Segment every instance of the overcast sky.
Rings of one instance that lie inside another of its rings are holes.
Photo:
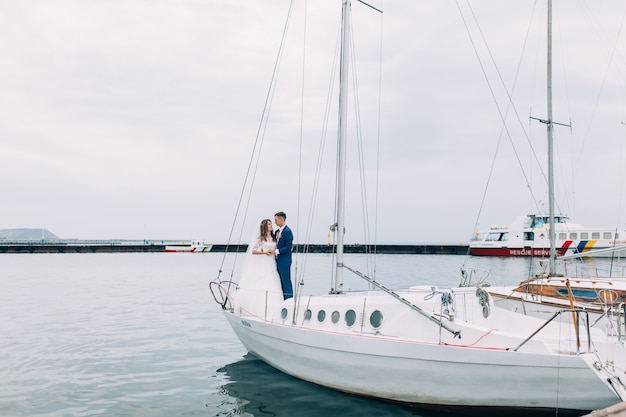
[[[215,0],[0,0],[0,228],[46,228],[63,238],[182,239],[200,238],[218,244],[228,240],[259,125],[289,6],[290,0],[221,1]],[[372,0],[372,4],[385,10],[382,16],[358,2],[353,3],[356,73],[366,179],[379,185],[367,188],[370,236],[380,243],[467,242],[475,229],[508,222],[547,203],[545,180],[546,127],[528,117],[546,118],[546,1]],[[554,0],[554,120],[573,127],[555,127],[558,208],[585,226],[624,226],[624,180],[626,104],[626,43],[623,29],[626,4],[623,0]],[[331,103],[318,196],[323,200],[311,205],[312,183],[321,138],[341,6],[340,0],[296,1],[249,204],[241,203],[246,223],[235,228],[233,239],[247,241],[259,220],[284,209],[298,241],[326,242],[327,226],[332,223],[336,103]],[[364,242],[360,185],[350,180],[347,222],[347,242]],[[356,171],[356,156],[348,157],[348,172]],[[309,12],[304,26],[304,4]]]

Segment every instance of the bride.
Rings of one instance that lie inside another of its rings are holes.
[[[283,294],[274,254],[276,247],[271,219],[263,219],[260,224],[258,236],[248,249],[237,290],[235,301],[235,309],[241,309],[241,312],[260,317],[264,317],[266,309],[266,302],[268,307],[281,304],[283,300]]]

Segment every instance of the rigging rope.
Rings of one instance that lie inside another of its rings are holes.
[[[335,53],[333,55],[333,61],[331,67],[331,74],[328,86],[328,91],[323,119],[318,152],[313,179],[312,189],[307,223],[305,230],[305,235],[302,253],[308,253],[308,244],[311,240],[312,227],[320,182],[320,178],[322,170],[323,156],[327,138],[331,109],[334,83],[336,78],[336,73],[338,54],[340,34],[339,28],[336,37]],[[304,279],[304,274],[306,262],[306,257],[303,257],[302,267],[299,276],[297,286],[302,286]],[[332,283],[334,270],[330,275]]]
[[[228,253],[228,249],[231,245],[232,240],[237,220],[239,216],[247,189],[248,189],[248,196],[243,216],[243,221],[239,236],[240,243],[245,224],[245,220],[250,201],[250,196],[252,192],[256,170],[257,170],[261,152],[261,147],[263,140],[273,96],[277,82],[280,64],[284,50],[285,40],[287,35],[293,7],[295,0],[291,0],[286,19],[270,83],[267,93],[261,117],[257,130],[254,143],[238,201],[223,257],[219,267],[217,280],[219,279]],[[234,265],[239,251],[236,251],[231,272],[231,278],[234,271]]]
[[[516,148],[506,122],[509,112],[512,109],[528,143],[535,160],[539,160],[530,141],[523,124],[516,109],[512,99],[521,66],[521,58],[524,54],[530,30],[530,24],[527,30],[519,62],[518,63],[511,91],[509,91],[502,77],[491,51],[469,2],[467,4],[473,19],[477,27],[483,43],[487,50],[500,81],[508,97],[506,111],[503,113],[497,101],[494,90],[488,77],[485,67],[481,58],[465,17],[458,0],[456,4],[460,15],[487,84],[498,113],[502,122],[502,125],[491,166],[489,171],[487,183],[483,192],[481,203],[473,229],[474,233],[477,229],[479,220],[484,204],[491,179],[494,169],[496,157],[505,131],[520,166],[527,185],[531,194],[532,199],[536,202],[530,186],[530,181],[526,175]],[[546,174],[541,171],[544,178],[547,182]],[[535,8],[533,6],[533,16]],[[470,251],[468,247],[468,256]]]
[[[494,170],[496,157],[500,149],[503,133],[506,133],[509,140],[533,202],[537,210],[539,209],[539,203],[533,192],[533,188],[530,180],[525,170],[509,129],[506,121],[511,110],[512,110],[522,131],[524,137],[528,145],[533,158],[536,162],[542,177],[547,184],[548,180],[533,146],[526,128],[520,117],[513,100],[513,96],[519,75],[522,61],[528,42],[531,25],[529,24],[524,39],[522,50],[518,63],[512,87],[509,91],[481,28],[477,18],[469,2],[466,3],[474,22],[480,35],[481,41],[487,50],[492,64],[498,76],[499,81],[507,95],[507,105],[505,111],[503,112],[497,101],[493,87],[487,76],[485,66],[478,52],[478,49],[473,38],[463,11],[460,6],[459,1],[457,0],[457,8],[462,19],[467,33],[487,84],[498,113],[502,122],[502,126],[490,168],[487,183],[484,189],[479,210],[476,219],[473,230],[477,231],[478,224],[486,198],[487,192]],[[535,11],[537,4],[535,1],[532,12],[531,17],[535,15]],[[470,251],[468,247],[468,256]]]
[[[303,150],[303,131],[304,109],[305,72],[306,64],[307,25],[307,10],[308,2],[304,0],[304,7],[303,40],[304,46],[302,56],[302,77],[301,94],[300,117],[299,149],[298,178],[297,197],[296,234],[300,233],[299,232],[301,197],[302,160]],[[294,291],[295,303],[295,307],[293,313],[293,319],[294,325],[296,316],[300,303],[300,296],[303,283],[302,279],[298,280],[299,261],[298,263],[299,256],[294,256],[295,287]]]
[[[297,249],[294,254],[294,279],[296,302],[300,299],[306,266],[306,256],[311,238],[318,194],[320,190],[320,180],[322,173],[325,148],[332,111],[333,97],[337,75],[341,26],[337,32],[337,40],[333,60],[316,164],[310,202],[306,224],[301,224],[300,217],[303,206],[303,166],[305,161],[304,130],[305,105],[304,96],[306,85],[304,79],[307,60],[306,45],[308,36],[307,21],[307,2],[304,1],[304,25],[302,26],[304,42],[302,60],[302,74],[299,137],[299,156],[298,163],[296,233],[304,237],[303,244],[293,246]],[[239,232],[239,243],[245,228],[246,219],[250,208],[256,175],[260,167],[261,151],[268,127],[269,116],[278,82],[280,67],[285,51],[289,30],[294,16],[295,0],[290,3],[264,104],[241,190],[229,234],[225,251],[220,264],[216,281],[225,282],[220,280],[232,242],[236,240],[235,235]],[[357,126],[357,143],[359,147],[359,164],[361,176],[361,191],[365,233],[368,245],[371,241],[371,232],[367,227],[367,220],[370,214],[367,208],[367,194],[365,188],[365,175],[362,132],[360,126],[360,111],[358,95],[355,92],[355,107]],[[378,104],[377,145],[380,150],[380,104],[381,98],[379,93]],[[358,91],[357,84],[356,70],[353,64],[352,69],[354,76],[354,92]],[[230,274],[232,279],[239,251],[237,249]],[[382,62],[379,62],[379,92],[381,92]],[[335,270],[331,265],[331,283],[334,279]],[[376,178],[378,182],[379,161],[377,157]],[[382,57],[382,29],[381,31],[380,52]],[[355,48],[351,48],[351,54],[354,59]],[[231,278],[228,285],[235,284]],[[375,194],[378,195],[378,183]],[[376,268],[368,267],[370,271]],[[240,231],[235,230],[240,226]],[[305,230],[299,231],[304,226]]]

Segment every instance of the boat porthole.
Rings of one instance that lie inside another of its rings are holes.
[[[482,313],[484,318],[488,318],[490,313],[490,310],[489,305],[484,305],[482,311]]]
[[[348,327],[350,327],[354,325],[356,321],[356,315],[355,311],[351,309],[352,310],[348,310],[345,314],[345,322]]]
[[[370,323],[373,328],[376,329],[380,328],[382,325],[383,318],[383,314],[378,310],[376,310],[370,314]]]
[[[310,309],[307,309],[305,313],[304,318],[307,322],[308,321],[311,319],[312,313]]]
[[[337,311],[333,311],[333,313],[331,315],[331,320],[333,323],[337,323],[339,321],[340,317],[340,313]]]
[[[282,308],[281,313],[281,317],[282,319],[286,319],[288,314],[288,310],[286,308]]]
[[[325,320],[326,314],[324,310],[320,310],[317,315],[317,318],[319,322],[323,322]]]

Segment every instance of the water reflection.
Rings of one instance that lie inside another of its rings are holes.
[[[222,392],[236,401],[229,401],[230,410],[224,410],[223,417],[244,415],[249,416],[295,416],[304,417],[331,416],[360,417],[364,416],[391,417],[411,416],[416,417],[459,417],[463,415],[424,410],[347,394],[302,381],[287,375],[273,368],[249,353],[243,359],[225,366],[218,370],[228,380],[221,387]]]

